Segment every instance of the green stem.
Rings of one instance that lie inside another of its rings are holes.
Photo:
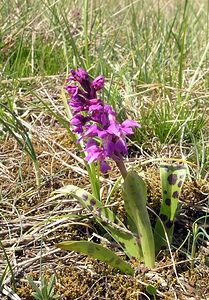
[[[193,230],[193,239],[191,253],[191,268],[193,271],[194,267],[195,259],[196,247],[197,239],[198,227],[196,223]]]
[[[97,199],[100,200],[100,182],[95,169],[96,168],[94,164],[94,163],[90,164],[86,164],[86,168],[89,175],[90,182],[93,196]]]
[[[39,187],[41,183],[40,178],[40,171],[38,163],[38,161],[34,161],[33,159],[33,164],[35,173],[36,181],[36,185]]]
[[[88,0],[84,0],[84,35],[85,47],[85,51],[86,65],[87,70],[90,66],[89,56],[88,41]]]
[[[115,160],[116,164],[120,171],[122,176],[123,176],[124,180],[127,174],[127,171],[123,161],[121,158],[121,160],[117,161],[119,160]]]

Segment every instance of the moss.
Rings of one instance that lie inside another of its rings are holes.
[[[107,299],[128,299],[132,300],[136,299],[134,293],[139,293],[142,288],[135,278],[128,276],[122,275],[117,273],[109,267],[95,260],[91,260],[86,257],[86,264],[85,268],[73,267],[67,267],[61,268],[55,272],[56,274],[56,281],[55,292],[65,300],[72,300],[77,298],[83,296],[83,299],[99,299],[99,297]],[[27,283],[19,283],[17,290],[18,295],[23,299],[30,300],[32,291],[30,287]],[[38,273],[32,273],[31,275],[34,280],[38,279]],[[46,272],[42,273],[48,278],[50,278],[50,274],[47,270]]]

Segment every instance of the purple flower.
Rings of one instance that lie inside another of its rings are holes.
[[[133,134],[133,131],[131,127],[140,127],[140,125],[135,121],[129,120],[127,119],[121,124],[114,122],[113,121],[109,127],[108,127],[107,131],[111,134],[113,134],[119,137],[123,137],[124,136]]]
[[[84,149],[88,152],[88,154],[85,159],[90,163],[92,163],[94,161],[99,160],[101,160],[99,161],[104,160],[105,156],[103,150],[98,146],[94,145],[89,148]]]
[[[95,124],[91,124],[93,125],[87,125],[89,126],[85,128],[87,129],[85,135],[84,133],[83,138],[89,137],[93,137],[98,135],[99,127]]]
[[[81,97],[75,96],[76,97],[72,97],[70,101],[68,102],[69,106],[71,106],[73,114],[80,113],[78,112],[84,111],[86,110],[85,103],[85,99],[84,101]]]
[[[91,84],[92,87],[97,91],[103,88],[104,86],[104,78],[101,74],[100,76],[96,77],[92,83]]]
[[[84,158],[90,163],[91,163],[95,161],[100,161],[100,168],[103,173],[106,173],[109,169],[110,171],[110,167],[105,160],[106,156],[107,156],[104,149],[101,148],[95,140],[91,139],[89,139],[85,148],[83,151],[87,152],[89,154]]]
[[[73,85],[70,85],[65,87],[68,93],[73,96],[77,95],[79,90],[77,86]]]
[[[126,143],[124,139],[120,138],[119,138],[115,144],[115,153],[125,155],[123,156],[128,155],[128,151]]]
[[[89,77],[87,72],[85,72],[87,71],[81,68],[77,68],[79,69],[77,71],[73,70],[69,71],[71,72],[71,76],[69,78],[70,80],[79,81],[77,82],[82,83],[84,81],[88,81]]]
[[[107,164],[108,163],[104,160],[100,162],[100,169],[102,173],[106,173],[107,171],[111,169],[111,167]]]
[[[135,121],[127,119],[127,121],[126,119],[123,123],[122,121],[121,128],[121,129],[124,135],[130,135],[134,133],[131,127],[133,127],[140,128],[141,126],[140,124]]]
[[[89,99],[88,102],[89,107],[92,105],[100,104],[104,104],[103,103],[101,99],[94,98],[96,99]]]
[[[86,117],[81,114],[76,114],[70,121],[70,125],[75,126],[75,127],[73,131],[74,132],[79,133],[83,133],[83,129],[85,124],[86,124],[87,121],[89,121],[89,117]]]
[[[71,74],[69,80],[77,81],[80,86],[74,84],[66,86],[67,91],[71,97],[69,103],[72,109],[73,115],[74,115],[70,122],[70,125],[74,126],[74,132],[81,134],[81,136],[77,141],[78,144],[81,140],[86,140],[86,146],[83,151],[87,153],[85,159],[90,163],[97,161],[100,161],[100,168],[103,173],[110,169],[110,167],[105,159],[110,158],[114,159],[122,174],[125,178],[126,172],[122,157],[128,154],[128,151],[126,143],[126,136],[133,134],[133,128],[141,126],[135,121],[127,119],[121,125],[116,119],[116,115],[111,106],[109,105],[104,105],[103,100],[98,98],[96,93],[104,87],[104,77],[100,75],[91,82],[88,74],[84,69],[80,68],[76,71],[71,69]]]

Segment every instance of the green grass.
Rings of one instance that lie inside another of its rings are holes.
[[[1,3],[0,62],[2,80],[63,74],[64,78],[69,72],[70,68],[84,67],[88,69],[93,77],[101,73],[107,78],[105,95],[106,101],[113,105],[121,119],[128,115],[133,116],[141,122],[142,129],[138,131],[135,137],[136,141],[140,143],[157,138],[161,144],[184,143],[191,144],[196,152],[203,140],[207,144],[208,129],[207,124],[208,83],[209,79],[207,67],[208,50],[209,14],[209,1],[198,1],[132,1],[128,0],[118,1],[90,1],[41,0],[35,1],[25,0],[5,0]]]
[[[8,131],[33,162],[37,186],[44,181],[45,171],[39,174],[39,161],[43,153],[38,155],[33,144],[35,140],[34,136],[41,130],[44,121],[59,133],[60,127],[53,126],[55,117],[69,136],[69,140],[73,140],[72,133],[69,127],[69,116],[64,111],[64,106],[62,101],[65,97],[62,88],[71,68],[87,68],[92,77],[102,74],[106,77],[105,90],[101,93],[105,101],[113,106],[120,120],[131,117],[142,123],[132,140],[152,162],[163,157],[167,158],[174,157],[187,160],[196,165],[195,172],[192,168],[190,175],[199,180],[208,179],[209,159],[209,107],[209,73],[208,69],[209,43],[209,0],[101,0],[1,0],[0,5],[0,142],[5,142]],[[195,258],[198,239],[207,236],[201,226],[193,228],[193,248],[188,250],[191,257]],[[0,241],[7,265],[0,279],[0,290],[9,272],[15,289],[14,270]],[[42,273],[40,292],[46,292],[47,283]],[[19,161],[19,172],[22,185],[25,180],[22,176],[22,162]],[[98,193],[99,187],[95,185],[93,193]],[[55,79],[60,77],[57,87]],[[96,178],[96,171],[92,169],[92,173]],[[12,190],[17,188],[13,182]],[[38,288],[32,284],[38,294]],[[52,279],[51,290],[54,283]]]

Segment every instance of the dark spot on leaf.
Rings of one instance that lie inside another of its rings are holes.
[[[88,199],[88,195],[85,193],[83,193],[82,198],[83,200],[87,201]]]
[[[184,176],[183,174],[179,176],[181,177],[179,178],[184,179],[185,175]]]
[[[173,198],[178,198],[179,194],[178,191],[173,192],[173,196],[172,194]]]
[[[183,183],[183,181],[179,181],[178,186],[179,187],[181,187]]]
[[[165,191],[162,193],[167,194],[167,190],[163,190]]]
[[[169,183],[169,184],[174,185],[176,183],[177,179],[177,175],[175,174],[170,174],[167,179]]]
[[[170,206],[171,204],[171,199],[170,198],[166,198],[165,201],[166,205]]]
[[[163,221],[165,221],[169,218],[164,214],[160,214],[160,219]]]
[[[173,225],[173,221],[170,220],[165,223],[167,224],[165,224],[167,228],[171,228]]]
[[[88,205],[87,208],[91,211],[93,211],[93,207],[90,205]]]
[[[93,207],[96,203],[97,202],[93,199],[91,199],[90,203]]]

